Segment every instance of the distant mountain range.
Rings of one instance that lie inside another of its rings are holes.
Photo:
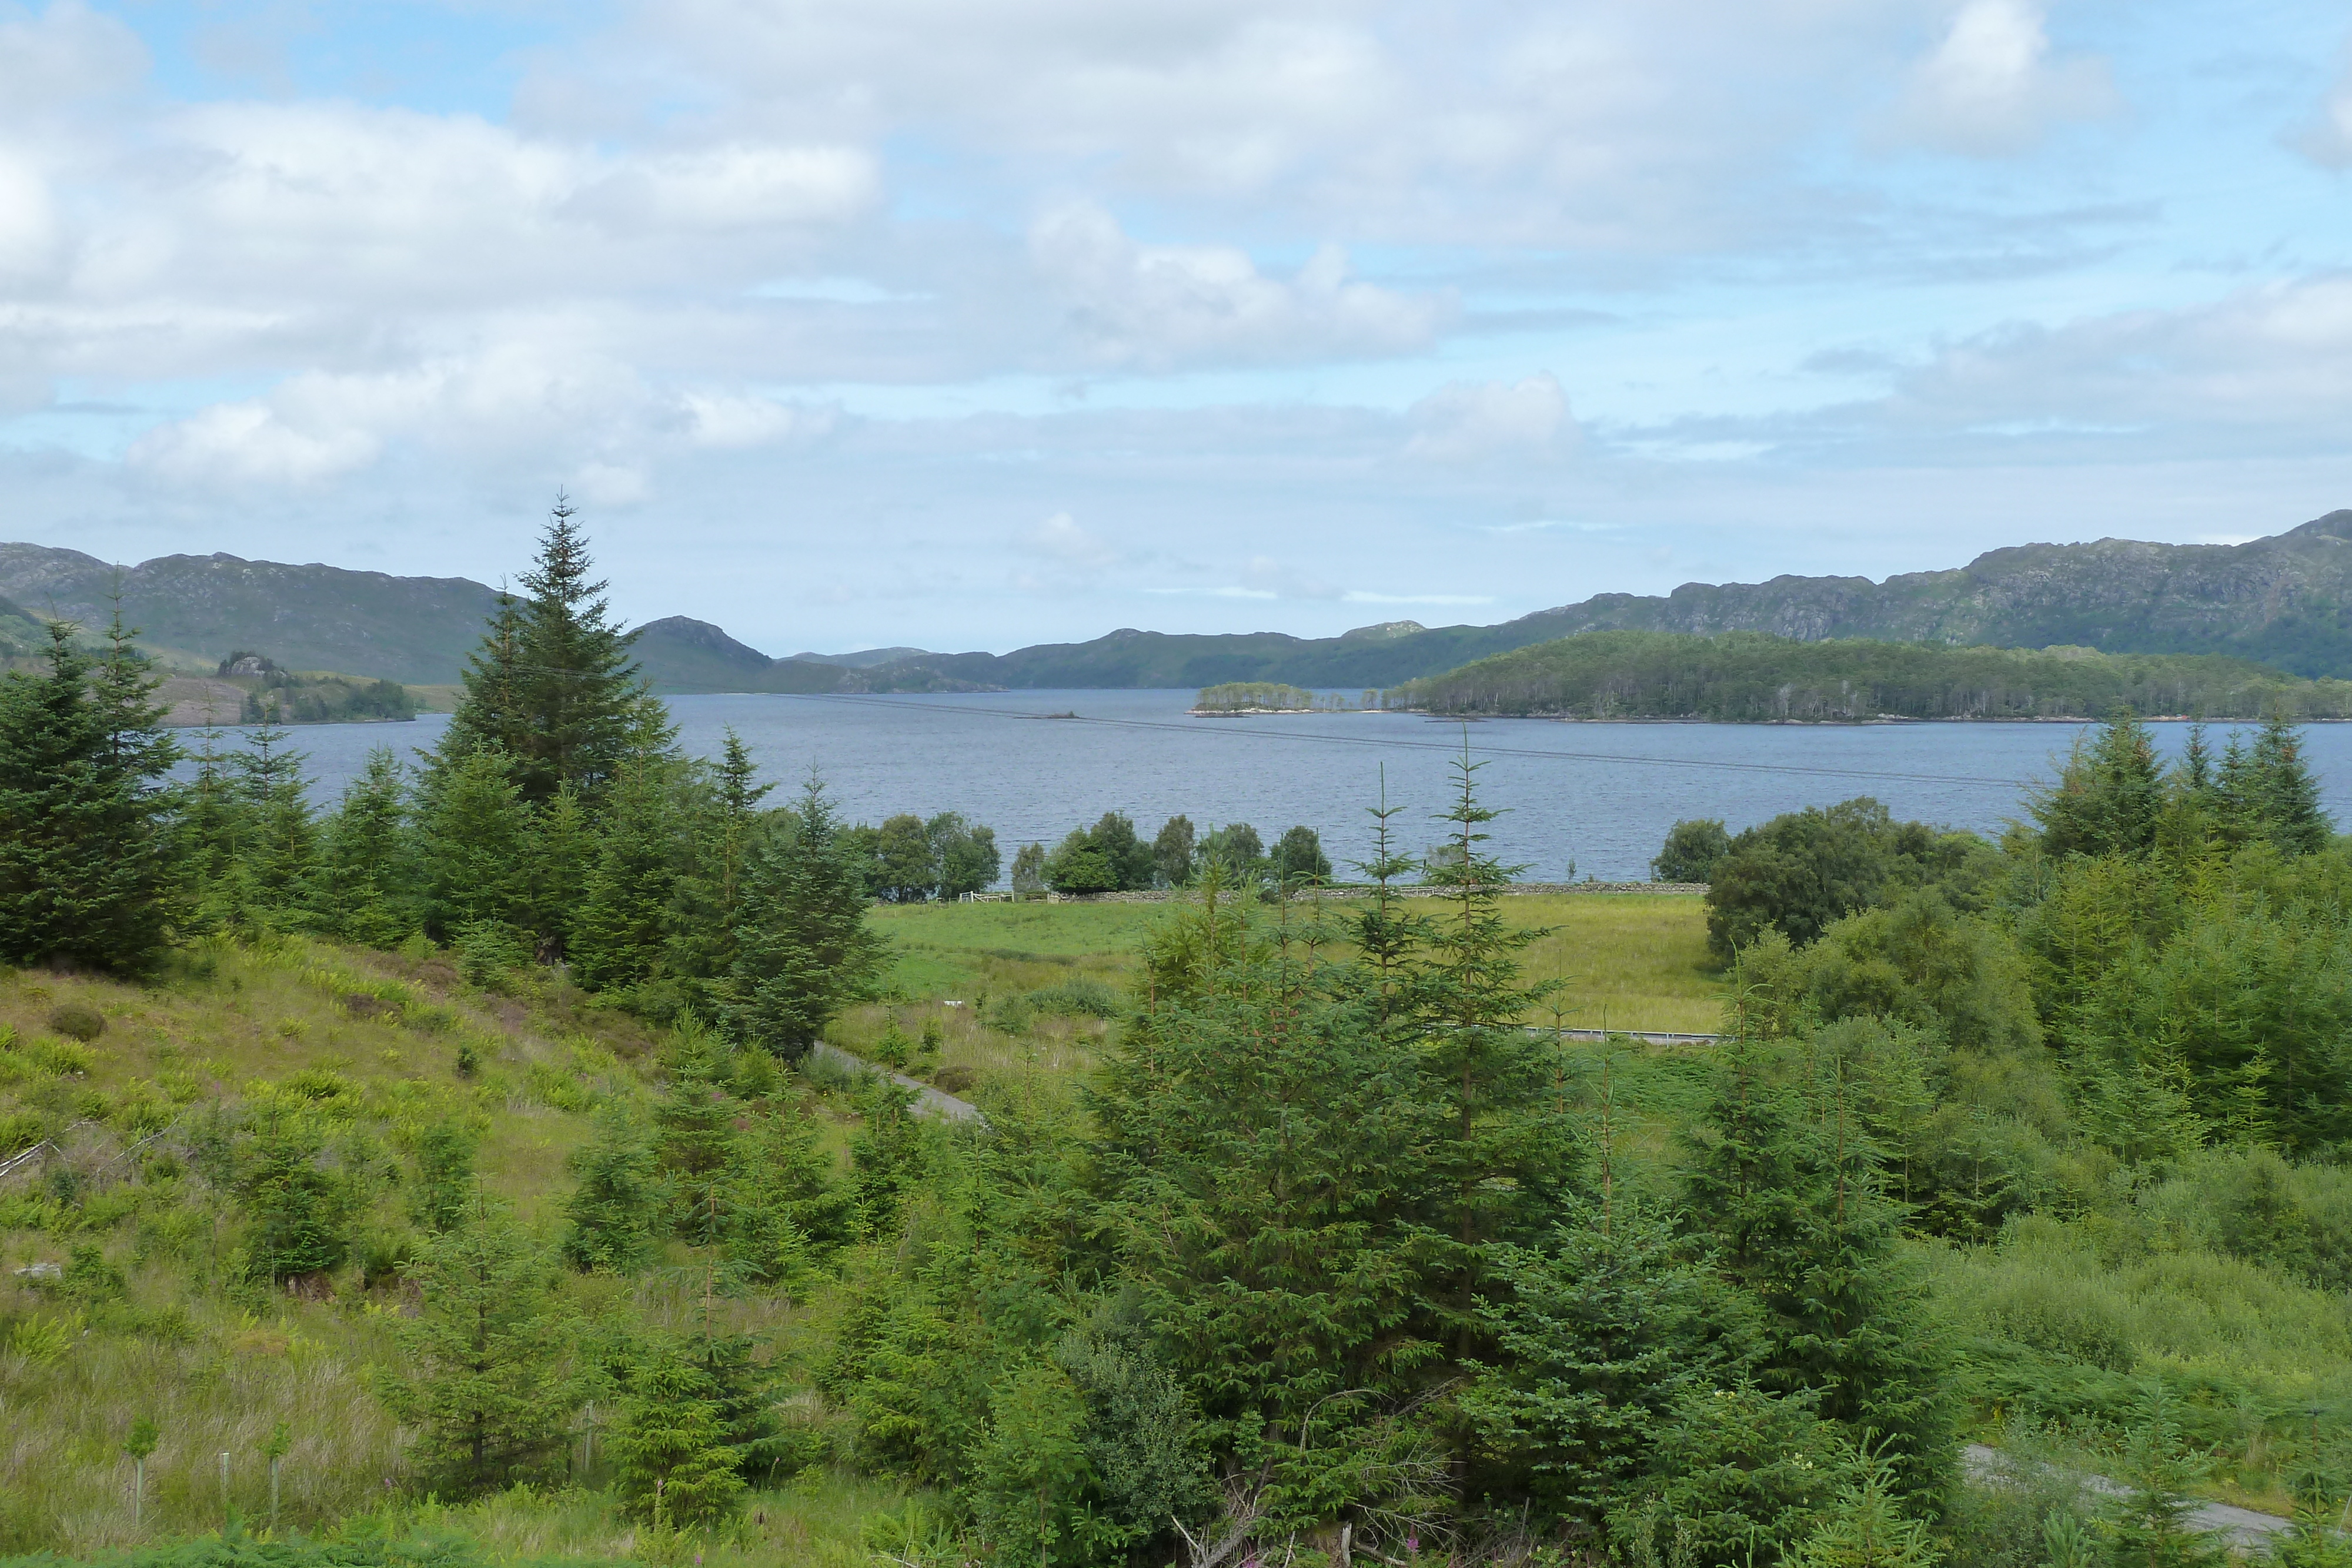
[[[1870,579],[1780,577],[1759,584],[1685,585],[1665,597],[1607,594],[1496,625],[1434,628],[1398,621],[1317,640],[1276,633],[1171,634],[1122,629],[1085,643],[1027,646],[1009,653],[936,653],[906,647],[773,658],[698,620],[676,615],[642,627],[635,653],[659,691],[894,691],[1038,687],[1195,687],[1231,681],[1276,681],[1313,687],[1386,687],[1581,631],[1637,630],[1705,634],[1751,630],[1809,642],[1835,638],[2033,648],[2076,644],[2112,653],[2226,653],[2307,676],[2352,677],[2352,510],[2338,510],[2282,534],[2236,545],[2175,545],[2112,539],[2075,545],[2030,545],[1991,551],[1959,569]],[[125,612],[147,644],[186,662],[213,662],[239,647],[267,653],[286,668],[334,670],[422,684],[454,682],[495,598],[482,583],[243,560],[227,555],[163,557],[121,571],[78,550],[0,543],[0,595],[34,612],[102,622],[118,575]]]

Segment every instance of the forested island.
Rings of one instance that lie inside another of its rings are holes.
[[[131,627],[48,626],[42,666],[0,685],[0,1554],[65,1552],[127,1568],[467,1568],[516,1562],[870,1568],[2221,1568],[2192,1507],[2217,1494],[2272,1510],[2282,1568],[2336,1568],[2352,1480],[2352,866],[2286,716],[2162,767],[2144,724],[2113,711],[1996,843],[1850,800],[1747,825],[1678,823],[1654,869],[1706,894],[1590,905],[1577,950],[1511,910],[1474,756],[1412,811],[1374,795],[1375,846],[1349,900],[1284,897],[1333,874],[1315,835],[1168,821],[1149,841],[1121,812],[1014,856],[1015,885],[1186,888],[1170,906],[955,904],[997,875],[994,834],[946,812],[845,827],[818,779],[778,802],[740,745],[693,759],[636,673],[570,517],[558,515],[519,594],[495,606],[440,747],[412,769],[386,751],[321,812],[282,728],[200,744],[186,779]],[[1675,902],[1690,946],[1655,968],[1721,1005],[1719,1035],[1661,1049],[1582,1027],[1598,982],[1662,941]],[[830,1054],[845,1042],[961,1095],[961,1113]]]
[[[1621,630],[1581,633],[1488,658],[1384,692],[1384,706],[1449,715],[1743,722],[2097,718],[2123,707],[2146,715],[2255,719],[2275,711],[2304,721],[2352,717],[2352,681],[2300,679],[2245,660],[2220,655],[2109,654],[2084,648],[2004,649],[1849,639],[1803,641],[1744,631],[1711,636]]]

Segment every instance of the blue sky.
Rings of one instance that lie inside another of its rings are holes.
[[[1492,622],[1591,595],[1795,572],[1871,575],[1950,566],[2000,545],[2114,536],[2219,543],[2275,532],[2352,500],[2352,21],[2340,5],[2026,0],[1654,0],[1643,5],[1303,0],[772,0],[343,5],[216,3],[0,6],[0,533],[121,559],[207,551],[492,580],[517,570],[559,485],[581,500],[626,616],[698,615],[774,653],[883,644],[1000,648],[1132,626],[1329,633],[1378,619]]]

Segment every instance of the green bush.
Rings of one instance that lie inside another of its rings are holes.
[[[1117,1019],[1127,1011],[1125,999],[1117,989],[1100,981],[1084,977],[1074,977],[1054,986],[1029,992],[1026,1002],[1036,1011],[1065,1017],[1087,1016],[1105,1019]]]
[[[58,1034],[84,1042],[94,1040],[105,1032],[107,1026],[104,1017],[98,1009],[84,1003],[67,1002],[52,1009],[48,1019],[49,1027]]]

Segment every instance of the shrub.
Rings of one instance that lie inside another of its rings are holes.
[[[1731,841],[1722,820],[1685,820],[1676,821],[1670,829],[1658,855],[1651,862],[1654,881],[1670,883],[1704,883],[1711,881],[1715,866],[1730,850]]]
[[[89,1042],[102,1035],[108,1028],[103,1015],[95,1008],[80,1002],[67,1002],[51,1010],[48,1020],[49,1027],[58,1033],[79,1041]]]
[[[1115,1019],[1126,1011],[1125,1002],[1117,989],[1100,981],[1084,977],[1076,977],[1028,994],[1028,1004],[1037,1011],[1068,1017],[1084,1016]]]

